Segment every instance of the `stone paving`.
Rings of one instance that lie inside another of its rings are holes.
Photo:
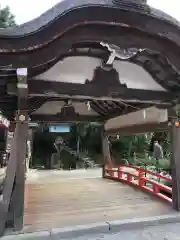
[[[86,238],[86,239],[93,240],[103,239],[106,240],[110,239],[115,240],[126,240],[124,239],[133,240],[179,240],[180,238],[180,225],[178,222],[177,224],[159,225],[161,226],[152,227],[141,229],[134,230],[122,231],[119,233],[112,234],[102,235]],[[82,240],[85,238],[82,237],[78,237],[80,238],[76,238],[76,240]]]
[[[91,234],[87,234],[77,237],[75,237],[71,236],[70,238],[64,237],[57,235],[51,235],[47,232],[38,233],[26,234],[17,235],[5,236],[0,239],[5,240],[179,240],[180,238],[180,223],[174,223],[172,224],[161,224],[157,226],[134,229],[122,230],[120,232],[112,233],[112,232],[104,234],[105,233]]]
[[[92,236],[93,235],[88,235],[71,239],[74,240],[86,240],[84,239],[93,240],[180,240],[180,223],[175,223],[177,224],[171,224],[161,225],[153,227],[148,227],[140,229],[133,230],[129,229],[130,230],[124,230],[118,233],[106,234],[99,234]],[[58,238],[59,237],[55,238],[58,239]]]

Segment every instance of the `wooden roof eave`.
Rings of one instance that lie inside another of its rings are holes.
[[[33,34],[37,34],[47,28],[52,28],[55,23],[61,19],[62,19],[63,15],[68,15],[68,13],[72,14],[72,12],[76,12],[79,8],[81,10],[80,15],[83,13],[83,10],[88,9],[92,12],[91,8],[95,8],[98,7],[102,12],[106,7],[112,11],[115,9],[122,12],[126,8],[126,15],[135,13],[134,12],[136,9],[135,15],[145,15],[148,20],[153,19],[159,22],[159,24],[165,23],[169,23],[169,24],[178,28],[180,27],[180,23],[176,19],[165,13],[159,10],[155,9],[144,3],[139,2],[135,3],[130,1],[127,2],[126,0],[118,2],[118,0],[114,1],[108,0],[105,2],[98,0],[91,0],[86,3],[80,0],[67,0],[57,4],[53,7],[44,13],[40,16],[24,24],[6,29],[0,29],[0,38],[12,38],[10,39],[21,37],[30,36]],[[146,26],[147,32],[152,26],[150,25]],[[72,24],[68,23],[69,27]],[[134,27],[135,21],[132,26]],[[156,31],[155,27],[153,31]],[[71,19],[74,20],[76,19]]]
[[[178,22],[164,14],[156,11],[148,6],[144,8],[140,7],[136,7],[136,4],[129,4],[125,1],[118,5],[114,4],[109,0],[105,3],[99,0],[92,0],[86,4],[80,0],[73,1],[71,0],[67,0],[57,5],[54,9],[49,11],[41,17],[31,22],[10,30],[4,32],[0,32],[0,40],[1,52],[3,55],[3,60],[0,56],[0,65],[5,66],[24,66],[28,68],[31,66],[37,67],[54,59],[59,57],[63,52],[68,52],[69,48],[74,42],[81,41],[98,41],[102,40],[108,36],[109,41],[115,44],[118,32],[113,30],[114,27],[121,27],[121,41],[117,40],[122,47],[127,47],[131,45],[131,41],[127,41],[127,27],[128,27],[129,39],[132,39],[134,45],[136,45],[140,48],[153,49],[157,52],[160,52],[168,57],[169,61],[174,65],[179,65],[177,59],[174,59],[176,54],[179,57],[177,50],[179,48],[180,36],[179,26]],[[97,29],[99,25],[101,30],[94,32],[94,27],[89,26],[92,24],[97,24]],[[114,26],[114,20],[115,18],[118,26]],[[98,13],[92,15],[92,10]],[[130,25],[132,28],[132,33],[129,29]],[[76,32],[78,25],[80,30]],[[163,33],[166,32],[170,33],[168,35]],[[150,39],[149,34],[153,34]],[[48,45],[48,50],[44,47]],[[136,29],[142,29],[142,32]],[[107,18],[107,16],[112,16],[112,20],[111,17]],[[159,35],[163,36],[162,40]],[[113,23],[113,27],[109,26]],[[146,36],[145,32],[149,33]],[[95,34],[97,37],[95,40]],[[171,44],[176,44],[176,46]]]
[[[136,125],[128,126],[128,127],[112,129],[105,132],[107,136],[108,135],[119,135],[123,136],[136,135],[143,134],[151,132],[158,132],[169,131],[168,121],[163,123],[152,123]]]
[[[125,135],[140,134],[148,132],[163,131],[167,131],[169,127],[168,124],[168,113],[167,109],[158,109],[153,107],[145,109],[139,111],[115,118],[108,120],[105,124],[105,130],[107,135],[113,135],[117,134],[121,135]]]

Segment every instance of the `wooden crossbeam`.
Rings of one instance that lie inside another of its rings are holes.
[[[29,83],[29,95],[32,96],[67,96],[71,97],[76,96],[88,98],[103,100],[99,98],[104,98],[104,100],[121,100],[133,102],[167,102],[171,102],[174,97],[171,93],[167,92],[137,89],[132,89],[121,86],[109,86],[103,85],[105,86],[94,84],[85,84],[54,82],[45,81],[39,80],[34,80],[32,79]]]
[[[157,91],[138,89],[131,89],[121,85],[109,85],[95,84],[97,83],[89,84],[68,83],[62,82],[49,81],[34,79],[29,79],[29,96],[36,96],[53,97],[70,98],[75,99],[98,100],[110,100],[131,102],[138,103],[144,102],[145,103],[170,103],[176,96],[169,92]],[[8,89],[8,94],[13,95],[17,95],[17,90],[15,85]]]
[[[40,114],[32,114],[31,117],[31,121],[34,122],[43,122],[52,123],[69,122],[102,122],[104,120],[101,116],[97,116],[79,115],[74,116],[76,115],[59,116],[58,114],[54,115]]]

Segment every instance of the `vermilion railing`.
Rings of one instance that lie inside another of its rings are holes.
[[[160,198],[161,199],[166,201],[172,203],[172,198],[166,195],[172,195],[172,188],[163,184],[164,183],[162,183],[158,181],[162,179],[170,183],[171,183],[171,179],[167,177],[161,175],[148,170],[145,170],[139,167],[128,165],[123,165],[117,168],[104,168],[104,172],[103,174],[104,178],[106,178],[122,182],[127,184],[133,186],[137,187],[144,191],[152,194]],[[151,179],[150,176],[152,176],[157,179]]]

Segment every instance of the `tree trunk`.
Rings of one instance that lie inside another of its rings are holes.
[[[45,168],[45,169],[49,170],[47,169],[51,169],[51,156],[46,156],[48,155],[44,156],[43,155],[43,160],[44,164],[43,164]]]
[[[132,154],[132,145],[133,141],[132,138],[129,142],[128,151],[128,158],[130,158]]]
[[[80,147],[80,136],[78,134],[77,143],[77,156],[79,160]]]

